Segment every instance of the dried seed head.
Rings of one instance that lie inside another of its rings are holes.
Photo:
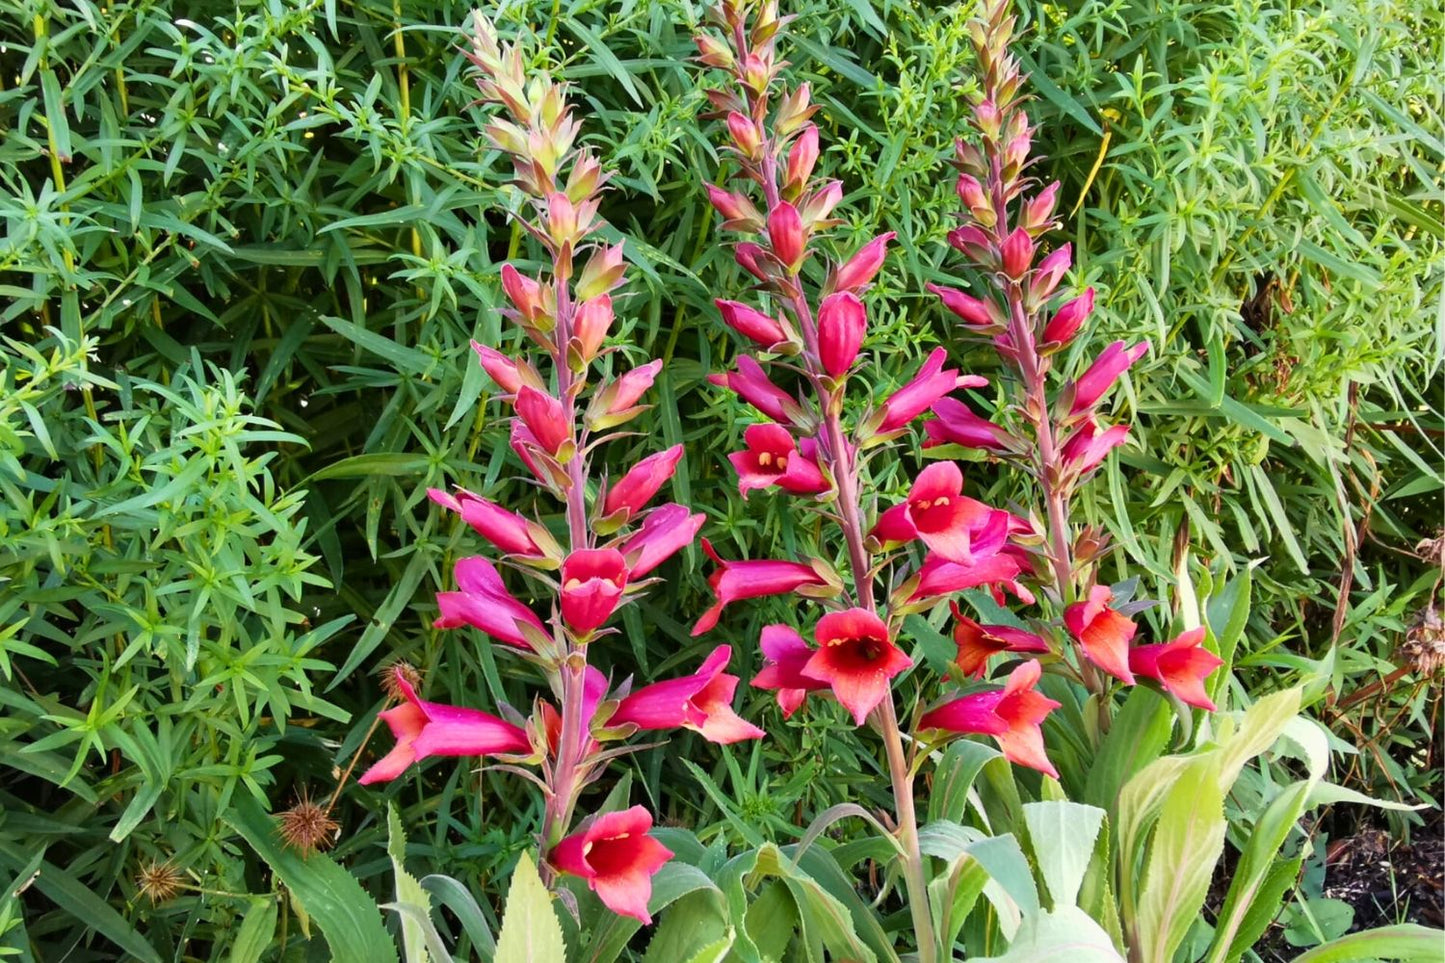
[[[400,703],[405,698],[399,681],[404,681],[415,690],[421,687],[421,676],[419,670],[404,660],[397,660],[383,666],[380,672],[380,683],[389,700]]]
[[[182,888],[184,878],[180,870],[173,866],[168,861],[164,862],[150,861],[141,867],[135,878],[136,885],[152,904],[159,904],[168,901],[176,896]]]
[[[328,810],[311,800],[308,792],[304,790],[297,804],[278,815],[280,832],[285,846],[299,852],[304,858],[314,852],[325,850],[333,844],[340,828],[338,823],[330,818]]]
[[[1418,613],[1413,623],[1406,633],[1405,639],[1400,648],[1400,654],[1409,665],[1414,673],[1422,678],[1429,678],[1445,668],[1445,624],[1439,612],[1433,605],[1429,605]]]

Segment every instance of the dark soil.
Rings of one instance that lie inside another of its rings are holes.
[[[1366,929],[1401,922],[1414,922],[1433,927],[1445,926],[1445,819],[1438,809],[1424,828],[1414,833],[1409,844],[1395,843],[1383,829],[1365,829],[1355,835],[1332,841],[1328,847],[1324,895],[1345,901],[1355,908],[1355,929]]]

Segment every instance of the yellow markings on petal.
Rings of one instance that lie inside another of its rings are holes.
[[[575,577],[566,581],[563,586],[563,591],[573,591],[580,588],[582,584],[580,580]]]
[[[765,451],[758,453],[757,460],[758,464],[763,467],[768,467],[772,464],[773,458],[772,453]]]

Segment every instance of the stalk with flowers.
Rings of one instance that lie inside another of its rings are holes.
[[[681,445],[647,456],[617,478],[596,476],[597,451],[622,435],[616,430],[647,409],[642,400],[662,367],[660,359],[623,369],[622,354],[607,343],[615,312],[613,294],[625,279],[624,249],[597,240],[599,197],[608,177],[590,151],[576,145],[580,127],[566,101],[566,88],[544,72],[528,73],[517,45],[500,46],[490,22],[475,15],[469,53],[484,104],[501,109],[485,130],[491,143],[511,158],[524,209],[518,220],[547,254],[548,271],[535,278],[505,263],[500,280],[511,305],[504,312],[537,347],[532,356],[513,357],[474,341],[477,357],[513,409],[511,447],[539,490],[561,504],[565,526],[558,536],[540,521],[466,490],[428,492],[434,502],[458,516],[495,548],[497,559],[474,555],[455,563],[455,589],[438,594],[437,628],[476,628],[501,650],[531,663],[546,680],[551,700],[539,696],[529,717],[503,718],[478,709],[426,702],[417,695],[418,679],[402,666],[389,671],[395,705],[381,714],[397,740],[394,748],[362,775],[362,785],[388,781],[429,756],[489,756],[540,787],[546,802],[538,836],[543,881],[553,885],[562,874],[581,878],[611,911],[648,923],[652,876],[674,855],[650,833],[654,817],[642,806],[577,818],[584,790],[601,777],[609,761],[637,748],[618,742],[636,732],[688,727],[719,743],[755,738],[763,732],[737,716],[730,704],[738,678],[725,672],[731,650],[719,645],[695,674],[631,690],[616,686],[588,661],[591,648],[609,643],[613,613],[651,585],[655,568],[693,541],[704,517],[676,503],[649,507],[682,458]],[[544,616],[510,590],[504,571],[521,574],[533,594],[551,601]]]

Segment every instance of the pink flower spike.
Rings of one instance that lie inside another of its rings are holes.
[[[400,704],[379,714],[396,739],[396,744],[390,752],[370,767],[357,781],[363,786],[398,778],[411,764],[432,756],[476,756],[529,753],[532,747],[525,731],[521,728],[480,710],[428,702],[419,699],[414,688],[398,668],[393,670],[394,682],[405,699]]]
[[[433,502],[460,515],[465,522],[504,553],[529,557],[541,557],[547,554],[534,540],[531,526],[527,519],[465,489],[458,489],[455,495],[433,488],[426,493]]]
[[[1089,472],[1100,464],[1112,449],[1124,443],[1127,439],[1130,429],[1128,425],[1114,425],[1100,432],[1098,423],[1090,414],[1061,448],[1061,456],[1070,467],[1081,474]]]
[[[986,692],[964,696],[926,713],[919,721],[919,729],[941,729],[962,734],[985,734],[994,738],[1003,754],[1010,762],[1037,770],[1058,779],[1057,772],[1047,757],[1040,726],[1047,715],[1060,704],[1036,691],[1035,687],[1042,674],[1040,663],[1031,660],[1020,665],[1011,673],[1002,691]]]
[[[1095,300],[1095,289],[1089,286],[1082,294],[1068,301],[1057,310],[1045,327],[1041,341],[1047,345],[1064,345],[1071,341],[1093,309]]]
[[[533,647],[519,626],[526,625],[541,634],[546,635],[542,622],[531,609],[517,600],[508,592],[496,567],[484,557],[474,556],[458,560],[453,571],[459,591],[438,593],[437,598],[440,614],[433,624],[435,628],[444,629],[468,625],[479,629],[502,643],[529,650]]]
[[[717,299],[715,303],[719,310],[725,323],[744,336],[750,339],[765,349],[770,351],[789,342],[790,338],[782,323],[776,319],[739,302]]]
[[[1004,274],[1015,280],[1021,279],[1030,267],[1034,253],[1034,243],[1028,231],[1021,227],[1015,229],[1003,242],[1000,247],[1000,265]]]
[[[760,643],[766,662],[765,666],[752,678],[751,685],[757,688],[776,691],[776,698],[786,720],[804,703],[808,692],[831,688],[828,683],[804,675],[803,671],[814,651],[795,630],[785,625],[773,624],[762,629]]]
[[[1201,627],[1183,633],[1169,643],[1138,646],[1129,652],[1130,669],[1138,675],[1154,679],[1166,690],[1189,705],[1209,711],[1216,711],[1216,706],[1209,697],[1204,685],[1204,680],[1224,663],[1221,658],[1203,647],[1205,629]]]
[[[930,448],[945,444],[955,444],[965,447],[1001,452],[1011,450],[1017,441],[1005,429],[973,413],[961,400],[945,397],[934,403],[931,409],[936,418],[925,422],[924,427],[928,438],[923,447]]]
[[[661,358],[629,371],[603,390],[607,395],[605,408],[606,414],[617,414],[632,408],[652,386],[663,365]]]
[[[516,395],[515,406],[518,415],[540,447],[554,456],[571,437],[571,427],[566,418],[561,402],[550,394],[522,385]]]
[[[682,505],[671,503],[659,507],[648,513],[640,529],[624,542],[620,550],[629,561],[629,579],[634,581],[643,577],[684,547],[691,544],[706,518],[703,513],[692,514]]]
[[[585,829],[561,839],[548,856],[548,861],[560,871],[583,878],[607,908],[620,915],[631,917],[646,925],[652,923],[647,907],[652,891],[652,876],[675,855],[649,834],[652,827],[652,815],[639,804],[626,810],[607,813],[594,818]]]
[[[890,396],[883,405],[883,415],[878,431],[885,433],[902,428],[937,401],[955,389],[958,372],[953,369],[943,369],[947,351],[940,346],[934,350],[920,368],[914,379]]]
[[[641,511],[667,481],[674,475],[677,464],[683,456],[684,448],[680,444],[649,456],[639,462],[608,490],[603,503],[602,516],[608,517],[622,511],[628,519]]]
[[[866,313],[860,300],[852,292],[842,291],[831,295],[824,299],[819,308],[817,322],[818,348],[821,362],[825,371],[835,379],[845,375],[856,358],[863,340],[867,324]]]
[[[798,410],[797,402],[768,379],[761,366],[749,356],[742,355],[737,358],[737,370],[726,374],[714,374],[707,377],[710,383],[732,390],[743,400],[774,421],[787,424],[792,422]]]
[[[979,327],[989,327],[1000,323],[993,316],[987,303],[964,293],[957,289],[946,287],[927,282],[925,288],[940,298],[947,309],[967,324]]]
[[[790,271],[795,271],[801,263],[805,250],[805,241],[803,225],[798,210],[791,203],[781,202],[769,212],[767,223],[768,233],[773,253]]]
[[[695,730],[710,742],[725,744],[762,737],[766,732],[740,718],[730,706],[739,678],[723,672],[730,658],[731,647],[723,645],[716,648],[693,675],[651,684],[633,692],[623,699],[609,721],[608,725],[636,724],[641,730],[659,730],[681,727]]]
[[[1075,383],[1065,390],[1065,396],[1069,402],[1069,414],[1073,416],[1092,408],[1130,366],[1148,351],[1148,342],[1141,342],[1131,347],[1126,347],[1124,341],[1116,341],[1104,349],[1092,365]]]
[[[896,237],[896,233],[890,231],[873,238],[846,262],[838,268],[833,285],[835,291],[857,291],[872,282],[883,265],[886,255],[887,244]]]
[[[998,625],[983,625],[963,615],[957,602],[951,602],[950,606],[955,619],[953,638],[957,648],[956,663],[965,675],[980,678],[985,674],[989,657],[1004,652],[1045,653],[1049,651],[1048,645],[1040,636],[1015,627]]]
[[[889,693],[891,679],[912,665],[911,660],[891,641],[886,624],[874,613],[861,607],[827,613],[820,619],[814,633],[818,646],[801,671],[804,676],[829,684],[836,698],[853,715],[856,724],[862,725],[867,716]]]
[[[776,485],[793,494],[815,494],[828,490],[828,485],[815,461],[796,450],[792,434],[777,424],[762,423],[749,426],[743,433],[747,449],[727,456],[739,475],[739,490],[745,499],[749,491]]]
[[[716,596],[716,602],[702,616],[695,625],[691,634],[696,637],[714,628],[725,606],[735,601],[766,596],[791,593],[803,587],[824,585],[825,581],[811,565],[777,560],[724,560],[716,553],[708,539],[704,538],[702,542],[705,553],[721,567],[713,572],[708,581]]]
[[[561,610],[564,621],[576,632],[585,634],[594,630],[606,622],[615,609],[627,584],[629,575],[622,553],[614,549],[584,549],[574,551],[564,560],[561,570]]]
[[[1069,631],[1079,642],[1086,657],[1100,669],[1130,685],[1136,683],[1129,665],[1129,647],[1138,627],[1131,619],[1112,608],[1113,594],[1109,587],[1097,584],[1090,591],[1088,600],[1068,606],[1064,614],[1064,621]]]
[[[611,296],[606,293],[581,303],[577,308],[573,320],[573,334],[580,344],[583,361],[589,361],[597,355],[613,322],[614,316]]]

